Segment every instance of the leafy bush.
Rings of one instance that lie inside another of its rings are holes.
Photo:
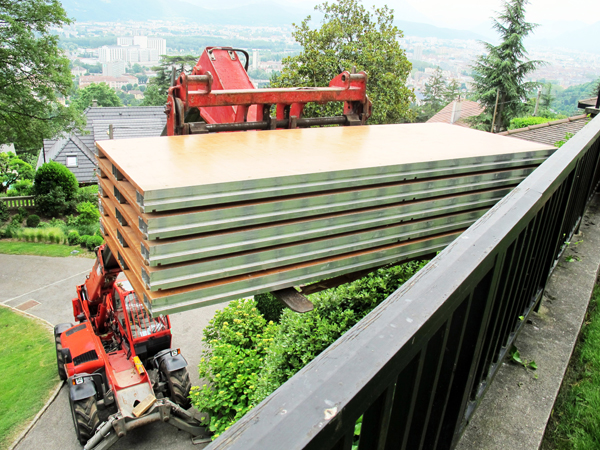
[[[100,217],[100,213],[97,206],[94,203],[85,201],[77,205],[77,212],[80,214],[77,218],[77,225],[90,225],[98,223]]]
[[[29,216],[28,216],[26,220],[26,223],[27,227],[35,228],[39,225],[40,221],[40,217],[37,215],[33,214]]]
[[[96,233],[99,229],[99,222],[91,225],[80,225],[76,226],[76,228],[80,235],[87,235],[91,236],[96,235]]]
[[[88,240],[92,237],[89,235],[81,235],[80,238],[80,243],[81,247],[86,248],[87,248],[88,242]]]
[[[87,239],[86,246],[89,250],[93,250],[97,247],[105,243],[103,238],[99,236],[94,235],[92,236],[91,236]]]
[[[75,175],[64,166],[54,161],[50,161],[41,165],[35,173],[33,192],[35,196],[47,195],[56,189],[60,188],[65,197],[66,201],[73,200],[78,190],[78,183]]]
[[[257,404],[334,342],[384,300],[425,265],[425,262],[411,262],[397,266],[378,270],[356,281],[309,296],[315,307],[313,311],[305,314],[298,314],[286,309],[283,313],[274,341],[267,355],[255,399]]]
[[[531,117],[518,117],[511,119],[510,124],[508,128],[509,130],[523,128],[529,126],[540,124],[547,123],[556,119],[545,117],[529,116]]]
[[[78,204],[84,202],[89,202],[97,204],[98,200],[98,185],[90,185],[92,186],[87,186],[79,188],[76,194],[75,199]]]
[[[66,225],[64,221],[60,219],[54,218],[53,218],[48,222],[50,227],[58,228],[62,228]]]
[[[269,293],[266,293],[255,295],[256,306],[259,311],[267,321],[272,321],[276,323],[280,323],[280,318],[285,308],[282,302],[279,301],[273,294]]]
[[[204,330],[205,349],[199,367],[201,377],[208,381],[200,388],[194,387],[190,395],[197,409],[210,413],[210,428],[218,436],[246,412],[265,398],[324,350],[365,316],[426,264],[426,262],[411,262],[397,266],[378,270],[359,280],[309,296],[316,308],[305,314],[297,314],[286,308],[280,316],[280,323],[268,322],[262,313],[277,316],[278,307],[272,295],[256,295],[256,301],[248,300],[235,301],[221,311],[217,311],[214,318]]]
[[[10,221],[10,224],[16,227],[21,227],[23,220],[21,216],[22,215],[17,214],[13,216]]]
[[[81,242],[81,237],[78,232],[79,231],[73,230],[69,232],[67,236],[67,240],[69,245],[79,245]]]
[[[19,233],[21,229],[21,226],[17,223],[13,223],[12,221],[5,227],[4,232],[4,237],[7,238],[17,238]]]
[[[47,217],[54,217],[63,215],[68,209],[67,197],[61,187],[56,187],[47,193],[36,195],[35,199],[37,211]]]
[[[0,224],[1,224],[5,222],[9,219],[8,207],[7,207],[5,202],[1,200],[0,201]]]
[[[267,322],[257,309],[255,300],[240,300],[231,302],[226,308],[217,312],[204,331],[205,349],[199,365],[200,376],[208,382],[201,387],[193,387],[190,396],[194,405],[201,411],[208,412],[210,416],[208,427],[218,436],[248,411],[255,402],[254,395],[258,380],[264,361],[266,350],[272,341],[276,326],[273,322]]]
[[[27,179],[23,179],[18,181],[14,184],[11,187],[7,192],[8,196],[24,196],[31,195],[33,184],[32,180]]]

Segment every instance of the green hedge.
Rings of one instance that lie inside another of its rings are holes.
[[[253,407],[265,398],[351,328],[424,266],[427,262],[412,262],[392,267],[378,270],[359,280],[309,296],[315,307],[313,311],[303,314],[298,314],[286,309],[282,312],[272,295],[258,295],[255,300],[234,301],[221,311],[217,311],[214,318],[204,330],[205,349],[199,366],[200,376],[207,381],[201,388],[195,387],[190,395],[195,406],[210,415],[209,428],[218,436]],[[271,317],[268,322],[264,315]],[[277,324],[273,318],[280,319]]]

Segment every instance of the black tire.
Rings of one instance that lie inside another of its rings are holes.
[[[186,367],[166,374],[165,375],[169,389],[169,398],[174,402],[186,410],[191,406],[191,401],[189,397],[189,393],[191,388],[191,381]]]
[[[81,445],[85,445],[94,434],[100,423],[98,413],[96,399],[93,397],[81,400],[70,402],[71,409],[76,435]]]
[[[61,380],[67,380],[67,375],[64,364],[64,356],[62,353],[62,347],[60,335],[56,335],[55,338],[56,356],[57,360],[57,364],[58,374]]]

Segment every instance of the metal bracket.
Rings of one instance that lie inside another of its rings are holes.
[[[302,313],[308,312],[314,309],[314,305],[303,295],[297,291],[293,287],[275,291],[271,293],[288,308],[295,312]]]

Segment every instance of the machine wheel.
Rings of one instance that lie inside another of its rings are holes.
[[[71,409],[76,435],[81,445],[85,445],[89,439],[93,436],[100,422],[98,414],[96,399],[93,397],[88,397],[90,398],[70,402]]]
[[[165,374],[169,389],[170,394],[169,396],[171,400],[186,410],[191,406],[191,401],[189,398],[189,394],[191,387],[191,382],[187,368],[182,368]]]
[[[64,357],[62,353],[62,347],[60,335],[55,336],[55,341],[56,353],[58,373],[61,380],[67,380],[67,375],[64,364]]]

